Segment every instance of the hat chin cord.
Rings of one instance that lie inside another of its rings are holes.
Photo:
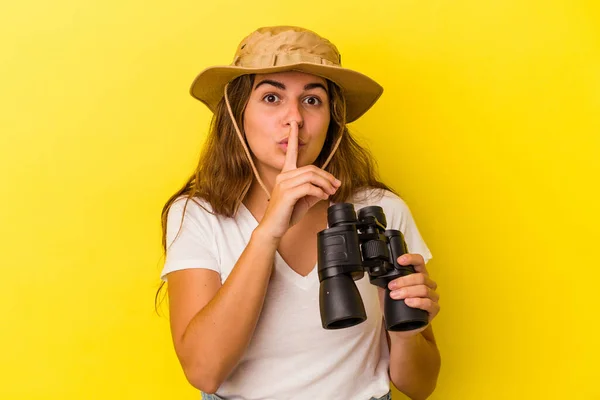
[[[249,150],[244,139],[242,134],[237,124],[231,108],[230,103],[228,97],[227,90],[230,83],[226,83],[224,90],[224,96],[229,115],[236,131],[238,137],[242,145],[247,156],[253,171],[255,177],[267,196],[267,201],[271,200],[270,199],[271,195],[265,184],[263,182],[257,170]],[[322,170],[328,165],[337,149],[342,139],[343,131],[342,131],[325,163],[321,167]],[[250,188],[251,184],[244,189],[244,190],[240,199],[240,203],[245,196]]]

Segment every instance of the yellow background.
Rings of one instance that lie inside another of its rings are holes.
[[[441,312],[434,325],[444,361],[435,399],[600,399],[598,267],[600,212],[600,8],[595,1],[559,0],[418,0],[351,2],[345,0],[290,2],[264,1],[58,1],[20,0],[0,4],[0,213],[2,280],[0,299],[0,399],[198,399],[197,392],[186,383],[172,350],[166,316],[153,313],[153,298],[161,265],[159,214],[165,199],[181,185],[194,166],[208,126],[209,111],[187,94],[190,82],[207,65],[229,62],[240,39],[260,25],[292,24],[314,29],[338,45],[346,67],[358,69],[378,80],[386,89],[379,103],[352,127],[377,156],[383,177],[405,197],[434,256],[429,268],[439,285]]]

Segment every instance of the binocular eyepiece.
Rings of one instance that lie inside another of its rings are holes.
[[[370,283],[385,289],[384,314],[386,329],[390,331],[408,331],[425,326],[428,322],[428,313],[424,310],[408,307],[403,300],[392,299],[387,285],[392,279],[415,273],[413,266],[400,266],[397,261],[398,257],[408,252],[403,235],[399,230],[386,230],[387,222],[382,208],[378,206],[371,206],[360,209],[357,217],[352,203],[337,203],[328,208],[328,228],[318,233],[317,237],[318,253],[318,272],[320,284],[319,302],[322,325],[326,329],[338,329],[350,327],[365,321],[367,317],[361,296],[354,281],[363,278],[365,270],[369,275]]]

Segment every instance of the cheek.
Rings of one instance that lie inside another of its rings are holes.
[[[313,164],[321,152],[326,139],[329,126],[329,120],[328,116],[311,121],[311,126],[309,131],[311,132],[310,145],[305,151],[305,153],[302,158],[302,164]]]
[[[327,111],[322,117],[320,121],[320,130],[322,135],[323,141],[324,141],[328,131],[331,119],[331,116],[328,107]]]
[[[263,153],[268,146],[264,146],[269,140],[269,128],[268,121],[264,118],[258,117],[251,112],[244,115],[244,130],[248,144],[252,153],[259,156]]]
[[[330,119],[328,115],[321,118],[317,121],[315,121],[315,126],[314,131],[315,133],[314,138],[315,142],[319,144],[319,147],[322,147],[326,139],[329,127]]]

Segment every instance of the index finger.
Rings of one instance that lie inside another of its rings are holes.
[[[407,253],[399,257],[397,261],[401,265],[405,266],[412,265],[417,273],[422,273],[426,275],[429,275],[427,270],[423,256],[419,254],[411,254]]]
[[[298,143],[298,124],[293,120],[290,124],[290,132],[288,138],[288,142],[286,151],[286,155],[282,171],[283,172],[292,170],[297,169]]]
[[[423,285],[427,286],[433,290],[437,290],[437,283],[428,276],[422,273],[416,273],[407,275],[394,279],[388,283],[388,289],[393,290],[408,286]]]
[[[415,254],[407,253],[399,257],[398,258],[397,260],[399,264],[404,266],[411,265],[415,267],[420,266],[424,266],[425,262],[423,256],[419,254]]]

